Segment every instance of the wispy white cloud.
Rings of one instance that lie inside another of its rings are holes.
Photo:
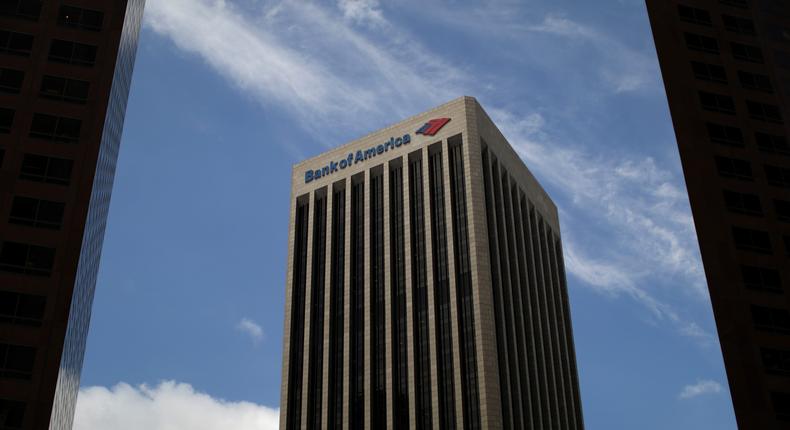
[[[555,141],[547,131],[544,116],[535,113],[518,117],[507,111],[493,109],[491,113],[500,128],[527,164],[547,185],[560,192],[571,207],[561,208],[566,219],[573,219],[564,235],[567,270],[587,285],[606,295],[629,297],[649,309],[654,319],[669,322],[682,334],[693,338],[704,344],[711,344],[714,339],[697,324],[681,315],[671,304],[657,297],[657,275],[676,279],[676,287],[688,297],[708,298],[686,196],[671,173],[663,169],[651,157],[635,158],[593,155],[588,151]],[[594,229],[586,228],[592,223],[596,224]]]
[[[689,399],[708,394],[716,394],[721,393],[723,389],[721,384],[715,381],[709,380],[701,380],[694,384],[688,385],[684,387],[678,396],[681,399]]]
[[[355,121],[362,113],[368,118],[391,118],[392,113],[411,114],[417,106],[421,108],[453,98],[458,94],[454,83],[463,79],[463,73],[448,65],[406,35],[394,32],[385,36],[378,32],[354,28],[345,22],[349,20],[385,23],[385,19],[375,1],[341,0],[337,9],[324,7],[318,3],[287,0],[269,3],[260,15],[242,13],[235,4],[221,0],[150,0],[147,6],[146,24],[157,33],[171,39],[178,48],[199,57],[236,87],[264,104],[287,108],[298,116],[306,128],[318,123],[317,128],[340,124],[351,127],[358,126]]]
[[[380,24],[386,24],[386,21],[380,8],[379,0],[338,0],[338,6],[343,13],[345,18],[358,23],[365,23],[373,25]]]
[[[252,320],[248,318],[244,318],[236,325],[236,329],[244,333],[250,337],[253,342],[257,344],[261,342],[264,338],[264,332],[262,327],[258,324]]]
[[[538,24],[526,26],[528,31],[549,34],[578,41],[586,44],[597,51],[597,66],[600,77],[610,84],[615,92],[628,92],[642,89],[649,86],[658,84],[656,77],[657,64],[655,58],[629,47],[621,41],[616,39],[597,29],[561,16],[553,15],[548,15]]]
[[[178,429],[201,430],[231,429],[236,430],[275,430],[279,428],[279,410],[247,402],[229,402],[197,391],[188,384],[166,381],[153,388],[143,384],[136,387],[122,383],[111,388],[99,387],[81,388],[77,402],[74,423],[74,430],[169,430]]]

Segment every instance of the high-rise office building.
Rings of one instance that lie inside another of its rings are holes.
[[[790,428],[790,239],[790,148],[788,144],[790,93],[790,3],[786,0],[648,0],[647,5],[676,135],[737,421],[740,428],[765,430]]]
[[[557,208],[474,98],[463,97],[298,164],[293,168],[280,424],[282,429],[583,429],[583,425]]]
[[[0,429],[62,430],[71,429],[107,213],[145,0],[0,0]]]

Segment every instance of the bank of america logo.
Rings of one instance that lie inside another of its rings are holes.
[[[416,131],[416,134],[421,134],[427,136],[432,136],[439,132],[450,120],[450,118],[440,118],[436,119],[433,119],[424,124],[421,128]]]

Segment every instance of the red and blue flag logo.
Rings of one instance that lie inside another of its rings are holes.
[[[421,128],[416,131],[416,134],[421,134],[427,136],[433,136],[437,133],[449,122],[450,122],[450,118],[439,118],[437,119],[433,119],[424,124]]]

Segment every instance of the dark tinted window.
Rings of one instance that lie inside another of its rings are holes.
[[[12,16],[37,21],[40,15],[42,5],[42,1],[36,0],[0,0],[0,15]]]
[[[30,135],[32,137],[66,143],[76,143],[79,141],[81,126],[81,121],[76,119],[59,117],[38,113],[34,114],[31,126]]]
[[[772,392],[771,395],[772,405],[775,413],[778,420],[786,421],[790,421],[790,393],[776,392]]]
[[[711,17],[709,12],[705,10],[686,6],[682,5],[678,5],[678,12],[681,20],[684,21],[707,26],[711,26],[712,22]]]
[[[24,421],[25,405],[23,402],[8,400],[4,399],[0,399],[0,428],[5,430],[12,429],[21,429]]]
[[[727,78],[725,70],[722,66],[697,62],[692,62],[692,69],[696,78],[698,79],[727,84]]]
[[[761,49],[758,47],[732,42],[731,45],[731,50],[734,58],[740,60],[749,62],[760,63],[764,63],[764,58]]]
[[[26,34],[19,33],[0,30],[0,52],[16,55],[29,56],[33,46],[34,36]]]
[[[782,375],[790,375],[790,351],[770,348],[761,348],[761,356],[764,367],[767,373]]]
[[[781,112],[778,106],[774,105],[750,101],[746,101],[749,114],[752,119],[769,122],[778,123],[783,123],[783,120]]]
[[[41,83],[40,94],[42,97],[76,103],[83,104],[87,101],[90,83],[86,81],[76,80],[59,77],[49,76],[44,76]]]
[[[37,182],[44,182],[63,185],[69,185],[73,164],[72,160],[63,159],[30,154],[25,154],[21,169],[20,178]]]
[[[768,76],[759,74],[751,73],[743,71],[739,71],[738,74],[741,85],[745,88],[750,89],[773,93],[773,87]]]
[[[700,103],[705,110],[729,114],[735,114],[735,105],[733,99],[728,96],[712,93],[700,91],[699,94]]]
[[[9,222],[19,224],[48,229],[60,229],[63,219],[65,204],[63,203],[17,196],[15,196],[10,213]]]
[[[768,165],[765,165],[764,168],[765,168],[766,178],[769,184],[781,187],[790,187],[790,169]]]
[[[15,115],[15,111],[11,109],[0,108],[0,133],[9,133],[13,124],[14,117]]]
[[[730,158],[718,156],[715,159],[718,172],[721,176],[747,180],[752,180],[753,176],[751,167],[749,162],[744,160]]]
[[[710,123],[706,123],[707,129],[711,142],[724,145],[735,146],[744,146],[744,136],[739,128]]]
[[[14,379],[22,379],[27,380],[31,379],[36,355],[36,349],[32,347],[0,343],[0,377]]]
[[[755,35],[756,33],[755,27],[753,21],[746,18],[736,17],[728,15],[723,15],[722,17],[724,24],[725,28],[729,31],[741,34],[750,35]]]
[[[761,330],[777,332],[785,334],[790,333],[790,314],[787,310],[754,305],[751,306],[753,322],[756,327]]]
[[[732,232],[733,238],[736,248],[743,250],[752,251],[760,253],[772,253],[772,248],[769,234],[763,231],[737,227],[733,227]]]
[[[760,150],[764,152],[790,155],[790,147],[788,144],[786,137],[782,136],[772,135],[757,132],[755,135],[756,142]]]
[[[13,242],[3,242],[0,251],[0,270],[8,272],[40,276],[50,276],[54,264],[55,249],[44,247]]]
[[[0,92],[13,93],[19,93],[21,89],[24,79],[24,72],[12,69],[0,68]]]
[[[780,292],[782,289],[781,277],[777,270],[767,268],[743,265],[741,267],[744,286],[749,289],[760,290],[764,290],[776,292]]]
[[[49,57],[51,61],[84,66],[91,66],[95,63],[97,52],[97,47],[92,45],[83,44],[75,42],[54,39],[51,43]]]
[[[61,25],[80,28],[93,31],[101,31],[103,20],[103,13],[98,11],[71,6],[64,5],[60,7],[58,18],[58,23]]]
[[[4,291],[0,291],[0,323],[29,326],[40,326],[44,316],[46,301],[45,297]]]
[[[762,215],[762,210],[760,200],[757,195],[736,192],[734,191],[725,190],[723,193],[726,207],[731,211],[740,213],[756,215]]]
[[[718,54],[719,52],[718,42],[715,39],[708,37],[690,33],[685,33],[684,35],[687,46],[689,49]]]
[[[790,202],[782,200],[774,200],[775,211],[778,219],[782,221],[790,221]]]
[[[749,1],[747,0],[720,0],[719,3],[727,5],[745,9],[749,7]]]

